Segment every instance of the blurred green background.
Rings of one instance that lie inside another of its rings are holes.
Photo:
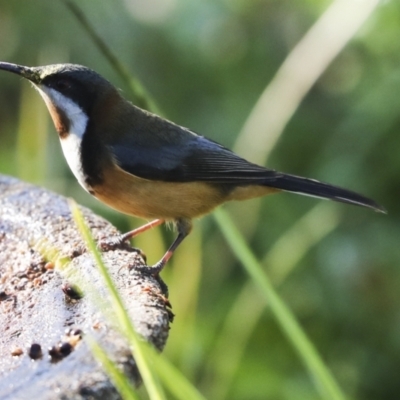
[[[371,197],[388,209],[386,216],[364,209],[287,194],[225,206],[278,287],[281,295],[292,310],[349,398],[358,399],[400,399],[400,393],[400,181],[400,98],[400,2],[384,1],[376,8],[363,26],[329,66],[300,104],[268,157],[268,166],[286,172],[310,177],[353,189]],[[265,160],[269,149],[251,145],[252,136],[239,136],[255,104],[291,51],[330,5],[331,1],[259,0],[119,0],[106,2],[82,0],[78,3],[97,31],[119,58],[147,89],[166,117],[225,145],[254,161]],[[206,397],[212,399],[318,399],[318,394],[306,370],[222,237],[213,218],[209,216],[195,223],[194,233],[181,246],[163,275],[170,289],[170,298],[176,317],[165,352]],[[78,186],[63,158],[56,134],[42,100],[29,84],[5,72],[0,72],[0,173],[12,175],[74,198],[110,220],[122,230],[140,225],[143,221],[119,215],[91,198]],[[79,63],[93,68],[127,93],[127,89],[62,1],[48,0],[0,0],[0,59],[30,66],[64,62]],[[146,252],[150,263],[159,259],[174,234],[161,227],[136,239],[135,244]],[[263,137],[269,138],[268,114],[272,112],[266,108],[267,124],[260,127]],[[329,44],[334,33],[328,30],[318,37]],[[314,67],[312,57],[306,71],[295,70],[300,78]],[[372,1],[357,1],[359,8]],[[254,140],[260,140],[259,133],[254,132]]]

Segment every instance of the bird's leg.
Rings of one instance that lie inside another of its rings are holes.
[[[172,244],[164,255],[157,263],[150,267],[146,266],[138,266],[133,268],[136,270],[147,272],[156,277],[162,270],[173,254],[176,249],[181,243],[189,234],[192,228],[192,224],[191,220],[187,219],[179,219],[175,221],[177,230],[178,230],[178,235]]]
[[[131,231],[128,232],[120,236],[120,242],[124,242],[144,232],[165,222],[163,219],[156,219]]]
[[[163,219],[156,219],[144,225],[126,233],[115,237],[102,240],[97,245],[104,251],[112,250],[120,246],[125,242],[130,239],[144,232],[165,222]],[[132,248],[132,250],[137,251],[145,260],[146,258],[145,254],[140,250],[136,248]]]

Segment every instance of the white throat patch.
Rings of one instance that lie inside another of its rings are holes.
[[[70,168],[80,184],[84,189],[88,191],[85,181],[85,177],[83,172],[81,158],[81,142],[87,126],[88,117],[77,104],[57,91],[48,87],[35,85],[51,113],[52,104],[61,110],[62,110],[69,121],[69,130],[65,137],[60,138],[62,149],[65,157]]]

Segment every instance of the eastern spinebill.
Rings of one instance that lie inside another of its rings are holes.
[[[182,241],[191,231],[192,219],[208,213],[221,204],[233,200],[245,200],[282,191],[292,192],[367,207],[384,213],[383,208],[372,200],[354,192],[325,183],[268,169],[245,160],[223,146],[192,131],[135,106],[121,96],[120,92],[109,82],[93,70],[80,65],[60,64],[35,67],[26,67],[0,61],[0,69],[17,74],[31,81],[44,100],[50,113],[59,136],[63,152],[70,168],[80,184],[87,192],[114,209],[126,214],[154,220],[110,242],[121,243],[150,228],[169,221],[175,224],[178,235],[166,253],[150,270],[155,274],[159,273]]]

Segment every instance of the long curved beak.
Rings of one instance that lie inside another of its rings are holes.
[[[29,80],[34,83],[39,83],[40,81],[40,76],[38,72],[37,73],[36,68],[32,68],[6,62],[0,62],[0,70],[3,70],[11,72],[23,77]]]

